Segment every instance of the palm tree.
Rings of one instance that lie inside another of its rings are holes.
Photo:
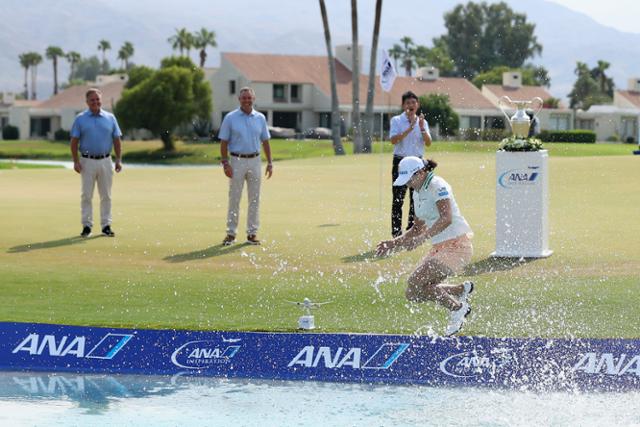
[[[98,47],[98,50],[103,52],[102,53],[103,72],[107,72],[106,53],[106,51],[111,49],[111,46],[109,41],[102,39],[104,40],[100,40]]]
[[[24,98],[27,99],[29,98],[28,83],[28,70],[30,66],[30,62],[29,53],[24,53],[19,55],[19,58],[20,64],[24,69]]]
[[[403,45],[402,50],[402,63],[405,69],[406,76],[411,76],[411,72],[414,64],[414,49],[415,47],[413,41],[410,37],[406,36],[400,40]]]
[[[58,57],[64,57],[64,51],[60,47],[54,46],[49,46],[46,50],[46,57],[52,61],[53,66],[54,88],[53,93],[55,96],[58,92]]]
[[[42,64],[43,56],[36,52],[30,52],[26,55],[28,55],[28,60],[31,71],[31,99],[36,101],[37,97],[36,90],[37,84],[36,86],[37,76],[37,67],[41,62]]]
[[[362,134],[362,126],[360,116],[359,85],[360,74],[359,65],[358,27],[357,21],[358,17],[357,6],[357,0],[351,0],[351,12],[352,34],[352,114],[353,142],[353,147],[354,153],[360,153],[363,151]]]
[[[125,41],[123,45],[118,52],[118,59],[122,61],[123,66],[124,70],[128,70],[129,66],[129,58],[133,57],[134,52],[134,48],[131,42]]]
[[[201,28],[199,32],[194,35],[194,47],[200,49],[200,67],[203,68],[206,60],[207,55],[206,50],[207,46],[216,47],[217,45],[215,31],[209,31],[205,28]]]
[[[595,80],[598,81],[601,93],[613,96],[613,90],[612,86],[609,81],[610,80],[606,74],[606,70],[610,67],[610,63],[602,60],[598,60],[597,67],[592,70],[591,73]]]
[[[331,97],[331,124],[334,154],[339,155],[343,155],[345,154],[341,139],[340,124],[339,101],[337,91],[337,84],[336,69],[330,32],[326,8],[324,0],[319,0],[319,3],[323,25],[326,45],[328,56],[328,63],[330,75]]]
[[[189,54],[190,50],[193,46],[194,39],[192,34],[185,28],[176,29],[176,33],[167,40],[172,46],[175,51],[176,49],[180,51],[180,56],[184,56],[184,51],[187,50],[187,57]]]
[[[70,65],[70,73],[69,80],[70,82],[73,78],[75,71],[75,67],[77,63],[81,61],[81,54],[75,51],[68,51],[65,56]]]
[[[398,44],[394,44],[392,48],[388,51],[389,56],[394,60],[394,65],[396,70],[398,69],[398,65],[397,61],[402,57],[403,49],[401,48],[403,47]]]
[[[373,107],[375,92],[375,76],[377,57],[378,44],[380,25],[382,4],[382,0],[376,0],[376,4],[374,26],[371,49],[370,66],[368,81],[367,98],[365,117],[366,128],[365,132],[364,147],[364,152],[372,152],[372,139],[374,132],[374,122]]]

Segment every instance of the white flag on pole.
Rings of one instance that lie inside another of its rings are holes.
[[[396,78],[397,74],[395,68],[388,55],[386,50],[382,49],[382,62],[381,67],[380,82],[382,89],[386,92],[390,92]]]

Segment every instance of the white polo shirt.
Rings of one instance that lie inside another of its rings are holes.
[[[394,156],[406,157],[409,156],[423,157],[425,144],[421,133],[418,121],[417,120],[414,128],[406,137],[394,145]],[[391,138],[404,132],[410,127],[410,123],[405,112],[402,113],[402,114],[392,117],[390,124],[390,138]],[[429,125],[425,119],[425,130],[430,136],[429,129]]]
[[[451,207],[452,223],[444,230],[431,238],[432,245],[467,234],[472,236],[472,231],[469,225],[465,219],[461,214],[452,192],[451,187],[443,178],[434,175],[431,180],[426,180],[423,187],[413,193],[415,215],[422,220],[426,222],[427,227],[431,227],[440,217],[436,202],[445,199],[449,199]]]

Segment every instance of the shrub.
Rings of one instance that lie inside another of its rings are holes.
[[[65,130],[61,128],[61,129],[56,130],[54,134],[54,139],[57,141],[69,141],[70,139],[70,131]]]
[[[3,139],[8,140],[18,140],[19,138],[19,128],[15,126],[10,125],[6,125],[2,130],[2,135]]]
[[[421,108],[430,127],[439,126],[440,134],[444,136],[450,136],[455,134],[459,127],[459,115],[454,111],[450,105],[448,95],[442,94],[431,94],[429,95],[420,97],[419,101]]]
[[[543,130],[537,137],[544,142],[557,142],[580,143],[596,143],[596,133],[592,131],[586,130],[557,131],[556,131]]]
[[[630,136],[626,138],[625,142],[628,144],[635,144],[635,138],[632,136]]]
[[[462,140],[475,141],[500,141],[505,138],[507,132],[503,129],[484,129],[484,130],[476,128],[468,128],[460,131],[460,137]]]

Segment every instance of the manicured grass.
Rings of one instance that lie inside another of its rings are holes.
[[[18,163],[11,161],[3,161],[0,158],[0,169],[32,169],[55,168],[62,168],[62,166],[57,166],[38,164]]]
[[[301,311],[284,300],[333,301],[315,313],[319,331],[406,333],[433,331],[443,333],[447,313],[433,304],[409,305],[403,297],[406,278],[428,247],[378,260],[371,255],[377,241],[389,237],[390,158],[373,155],[299,159],[275,164],[274,178],[263,181],[260,236],[264,245],[223,247],[228,185],[219,168],[126,169],[115,178],[113,193],[115,238],[97,237],[79,239],[79,177],[71,170],[0,170],[0,271],[3,291],[0,300],[0,320],[115,326],[282,331],[293,330]],[[583,157],[551,157],[550,247],[555,251],[550,258],[518,263],[490,260],[495,241],[495,154],[488,152],[438,152],[439,172],[452,184],[460,207],[475,231],[473,264],[466,272],[478,285],[472,299],[473,313],[463,332],[468,335],[555,337],[640,337],[637,325],[640,217],[640,170],[637,156],[602,156],[587,162]],[[246,199],[242,201],[240,238],[244,230]]]
[[[164,152],[161,141],[124,141],[123,146],[125,163],[147,163],[177,165],[200,164],[218,164],[220,156],[220,146],[216,143],[205,143],[177,142],[176,152]],[[0,158],[11,159],[27,159],[70,160],[69,144],[65,142],[37,141],[0,141]],[[331,140],[291,140],[273,139],[271,143],[273,157],[276,161],[318,157],[334,157]],[[635,145],[621,144],[586,144],[564,143],[549,143],[544,146],[549,150],[550,156],[574,157],[624,155],[631,155]],[[494,153],[500,144],[493,142],[461,141],[436,141],[427,151],[427,156],[437,156],[443,153]],[[374,143],[372,150],[375,155],[381,152],[392,153],[393,146],[387,141],[382,145],[379,141]],[[344,142],[345,151],[349,156],[353,151],[352,143]]]

